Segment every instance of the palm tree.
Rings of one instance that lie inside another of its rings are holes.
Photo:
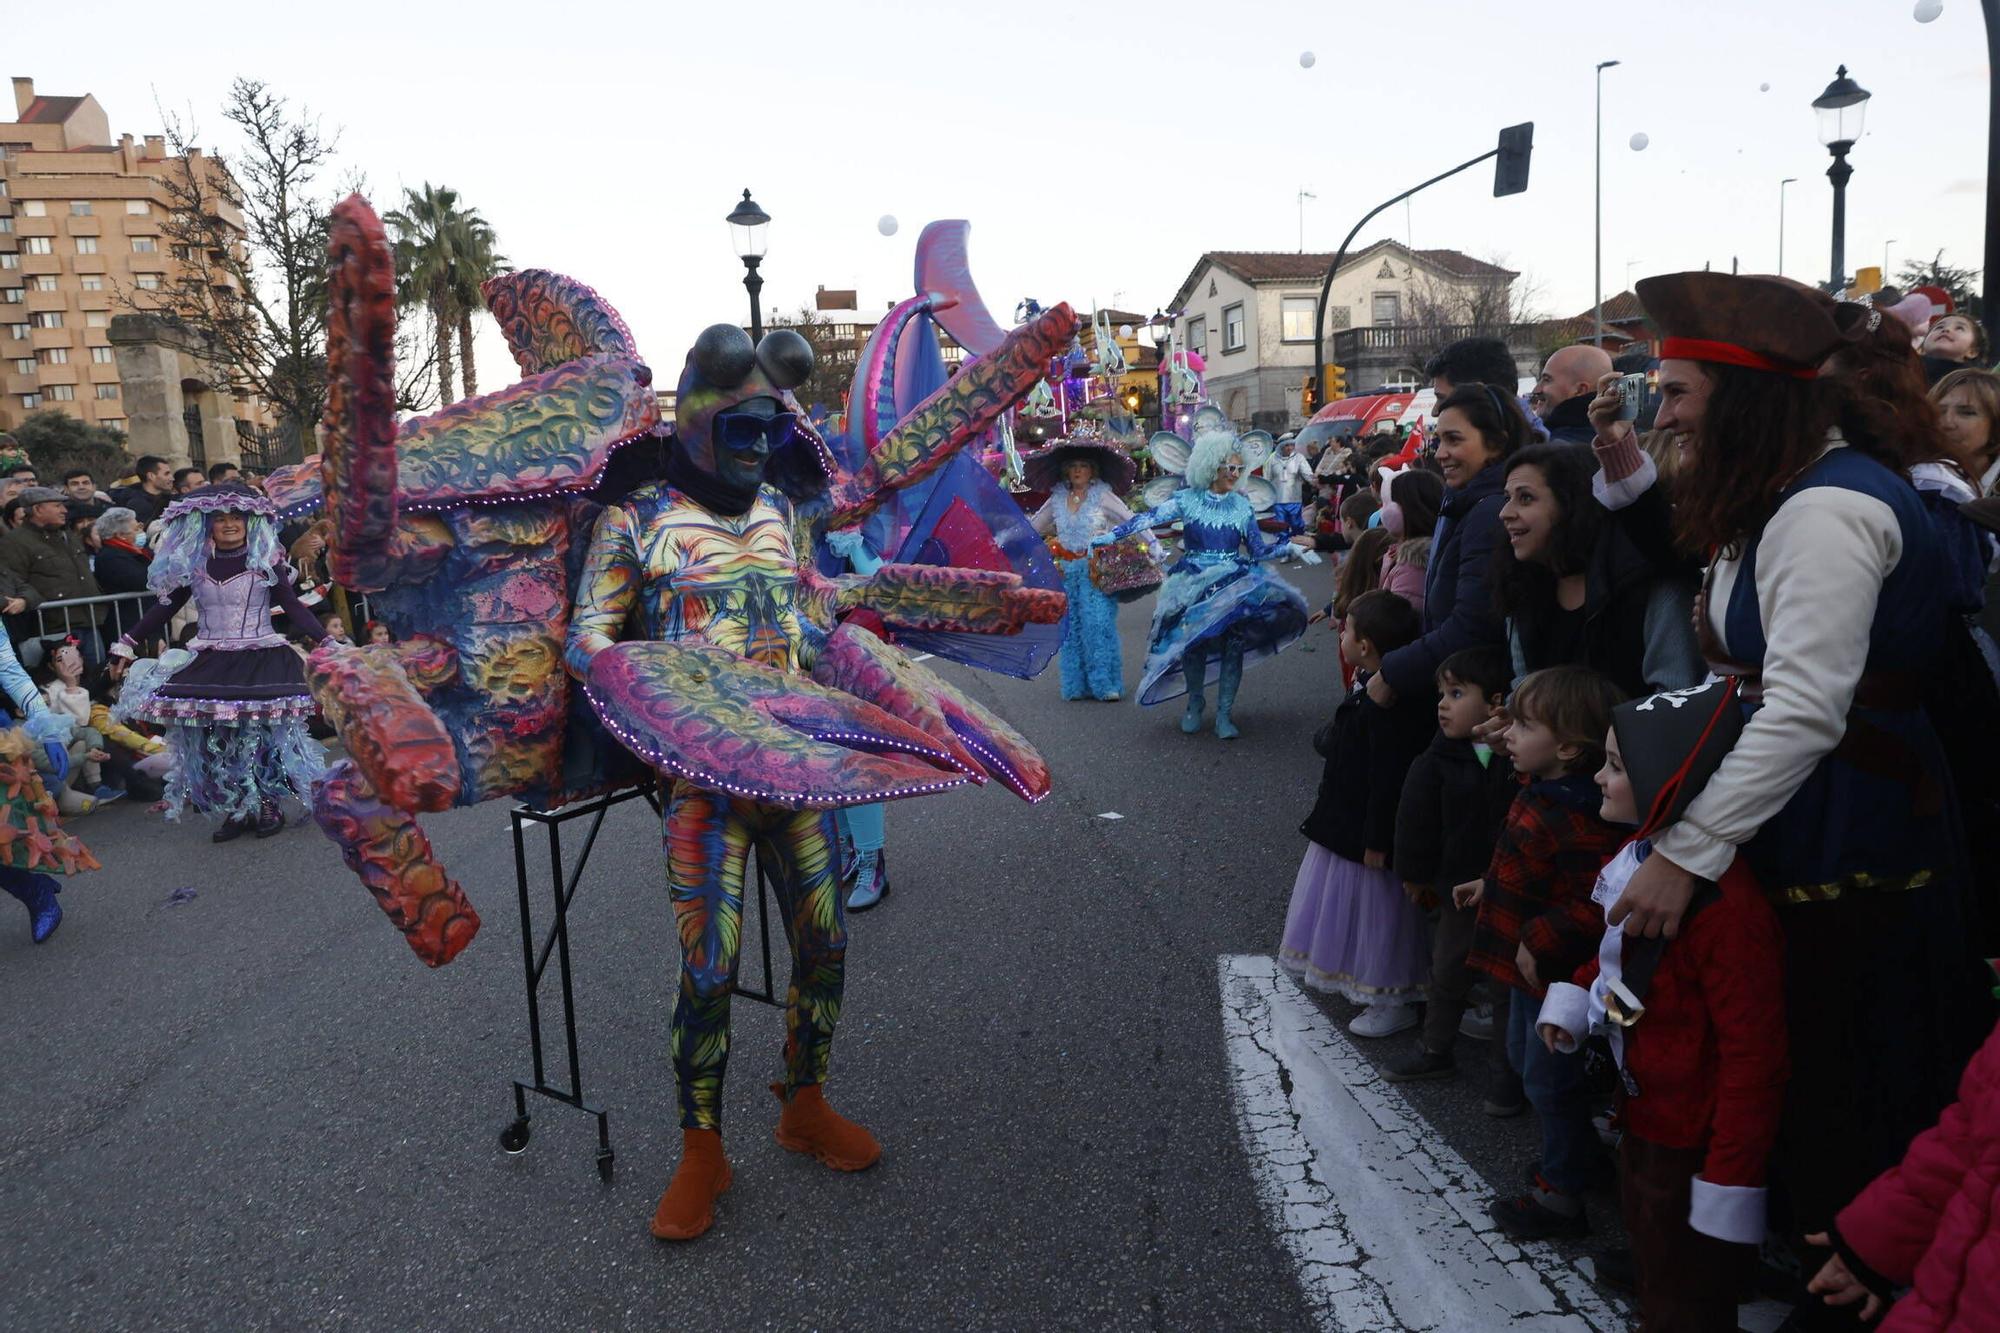
[[[472,313],[481,308],[480,283],[509,268],[506,258],[497,252],[494,230],[475,210],[462,210],[455,190],[425,182],[421,190],[405,190],[405,207],[389,212],[384,219],[395,231],[400,303],[406,307],[423,306],[432,319],[441,403],[456,401],[453,389],[452,338],[457,335],[466,396],[477,391],[472,349]]]
[[[483,307],[482,285],[490,278],[511,271],[511,265],[505,256],[497,252],[495,231],[475,210],[458,214],[455,225],[454,263],[451,284],[451,295],[456,314],[460,365],[465,397],[478,393],[473,346],[473,314]]]

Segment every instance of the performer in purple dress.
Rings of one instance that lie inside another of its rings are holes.
[[[315,644],[325,636],[319,621],[297,596],[270,500],[237,482],[196,489],[169,506],[147,584],[161,599],[111,650],[130,661],[137,645],[158,634],[192,596],[199,628],[186,653],[175,650],[133,668],[121,696],[119,711],[165,727],[174,766],[167,788],[167,817],[177,819],[187,808],[224,818],[212,839],[221,843],[253,830],[261,839],[284,829],[281,801],[288,794],[303,801],[325,765],[325,753],[305,729],[314,705],[306,686],[300,659],[271,622],[272,604],[282,607],[291,626]]]

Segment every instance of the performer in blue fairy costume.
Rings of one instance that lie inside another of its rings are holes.
[[[1158,507],[1092,539],[1092,546],[1107,544],[1137,532],[1178,521],[1182,526],[1183,557],[1170,568],[1159,595],[1137,699],[1144,707],[1185,693],[1189,696],[1180,726],[1190,734],[1201,728],[1208,682],[1217,686],[1216,735],[1229,740],[1241,734],[1230,717],[1245,664],[1280,651],[1302,635],[1308,619],[1307,603],[1297,590],[1261,566],[1264,561],[1286,557],[1318,565],[1320,557],[1281,538],[1266,542],[1257,528],[1252,504],[1240,491],[1246,462],[1238,437],[1226,430],[1199,434],[1185,472],[1186,485]]]

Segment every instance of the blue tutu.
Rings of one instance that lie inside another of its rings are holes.
[[[1209,644],[1203,687],[1216,681],[1221,668],[1219,650],[1226,641],[1242,650],[1245,665],[1281,651],[1303,635],[1309,614],[1303,594],[1267,569],[1244,558],[1192,551],[1171,569],[1159,592],[1139,689],[1139,703],[1149,706],[1187,693],[1183,663],[1190,645]]]

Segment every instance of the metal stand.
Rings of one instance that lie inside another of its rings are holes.
[[[533,1075],[532,1080],[513,1079],[515,1118],[499,1133],[500,1148],[513,1155],[526,1150],[531,1134],[527,1096],[530,1092],[595,1116],[598,1130],[597,1169],[606,1184],[613,1178],[614,1153],[610,1144],[607,1111],[582,1094],[568,933],[568,912],[607,812],[614,807],[641,797],[657,812],[662,809],[657,789],[647,786],[618,791],[550,811],[521,804],[510,810]],[[557,962],[568,1077],[566,1087],[549,1083],[547,1076],[539,989],[552,954]],[[528,852],[523,828],[531,822],[546,830],[554,921],[546,937],[536,937],[529,894]],[[770,949],[771,887],[761,860],[755,864],[764,983],[761,992],[738,986],[735,996],[776,1006]],[[590,821],[573,868],[565,871],[561,827],[569,821],[586,818]]]

